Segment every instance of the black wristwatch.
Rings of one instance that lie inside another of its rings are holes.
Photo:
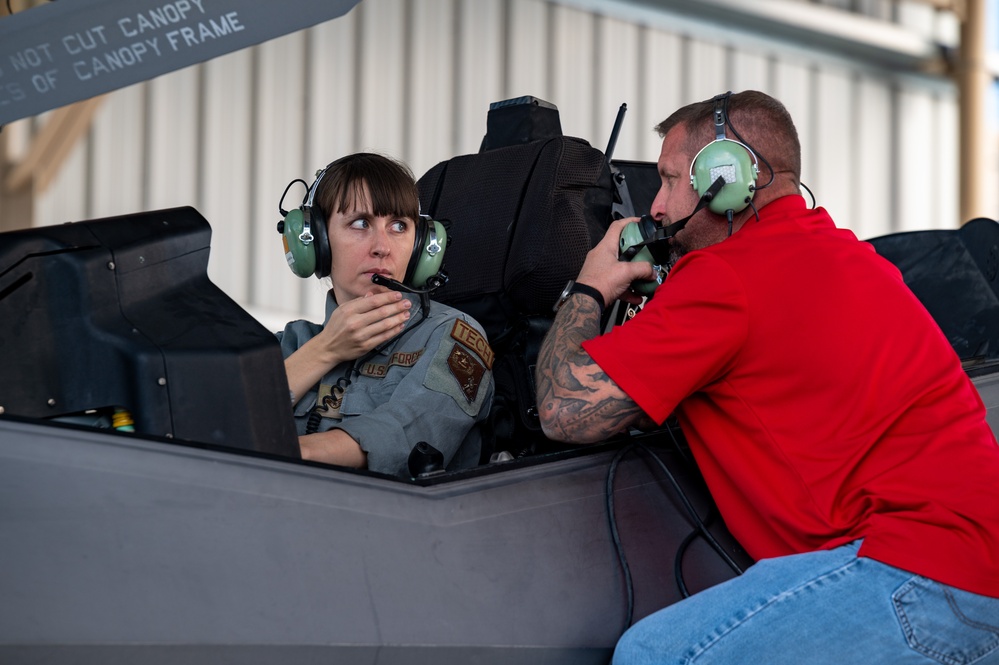
[[[553,312],[558,312],[568,299],[572,295],[577,293],[586,295],[594,299],[597,303],[602,317],[604,309],[604,299],[602,294],[595,288],[585,284],[576,283],[573,279],[569,281],[563,290],[553,308]]]

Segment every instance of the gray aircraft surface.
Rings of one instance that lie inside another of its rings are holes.
[[[736,574],[751,563],[718,518],[676,427],[587,448],[559,448],[536,433],[514,434],[476,469],[446,473],[417,445],[407,479],[304,462],[299,457],[280,351],[274,336],[207,280],[210,224],[190,207],[0,233],[0,513],[0,662],[302,662],[383,663],[404,662],[553,663],[606,662],[620,633],[631,621]]]
[[[0,663],[265,663],[606,663],[619,636],[630,623],[691,593],[728,579],[752,563],[722,524],[675,427],[579,449],[542,446],[456,473],[417,464],[406,479],[306,462],[298,458],[280,352],[272,335],[206,280],[210,225],[191,208],[184,208],[0,234],[0,621]],[[917,258],[913,284],[942,281],[929,271],[920,276],[927,240],[941,257],[963,254],[971,263],[952,285],[956,290],[977,283],[985,305],[952,338],[974,350],[966,364],[996,426],[999,398],[995,329],[999,301],[972,257],[983,246],[983,259],[996,254],[996,222],[979,220],[955,232],[924,232],[879,238],[878,250]],[[124,405],[134,416],[133,432],[117,423],[114,405]],[[973,335],[991,325],[989,340]]]

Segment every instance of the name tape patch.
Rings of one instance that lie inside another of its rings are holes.
[[[379,378],[384,377],[391,366],[410,367],[415,365],[423,354],[425,349],[409,352],[399,352],[393,353],[388,362],[384,364],[370,362],[363,365],[359,371],[360,375]]]

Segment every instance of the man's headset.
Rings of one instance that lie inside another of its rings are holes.
[[[314,201],[319,185],[330,166],[318,171],[315,180],[310,188],[302,179],[293,180],[286,188],[279,204],[279,211],[283,218],[277,225],[278,232],[282,235],[287,263],[292,271],[298,276],[304,278],[314,275],[319,278],[329,277],[331,270],[331,255],[325,214]],[[383,284],[393,289],[415,293],[428,292],[446,283],[448,277],[441,269],[448,240],[447,231],[442,223],[421,214],[414,222],[416,231],[413,249],[402,284],[377,275],[375,283]],[[283,201],[290,188],[298,181],[307,186],[308,190],[301,206],[290,211],[283,210]]]
[[[749,206],[755,194],[759,169],[756,155],[745,143],[726,138],[725,127],[730,125],[727,113],[728,100],[732,93],[728,92],[713,98],[714,108],[713,114],[716,138],[698,151],[689,168],[690,183],[699,196],[698,204],[690,215],[663,228],[648,216],[625,226],[620,236],[619,260],[646,261],[653,266],[658,277],[652,281],[635,283],[633,287],[639,294],[650,295],[662,281],[661,267],[667,263],[669,252],[669,239],[682,230],[689,220],[706,206],[712,213],[727,216],[731,230],[732,216]]]
[[[730,126],[727,112],[728,102],[732,93],[730,91],[712,98],[714,109],[715,140],[707,144],[696,154],[689,171],[691,185],[702,198],[719,177],[725,179],[721,191],[712,197],[707,204],[710,211],[722,215],[729,215],[741,212],[750,204],[755,194],[759,170],[757,156],[748,146],[741,142],[726,138],[725,126]]]

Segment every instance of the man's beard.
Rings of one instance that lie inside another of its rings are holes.
[[[667,261],[665,265],[661,266],[663,277],[665,279],[671,271],[675,264],[684,256],[688,253],[688,249],[674,238],[670,240],[670,247]]]

